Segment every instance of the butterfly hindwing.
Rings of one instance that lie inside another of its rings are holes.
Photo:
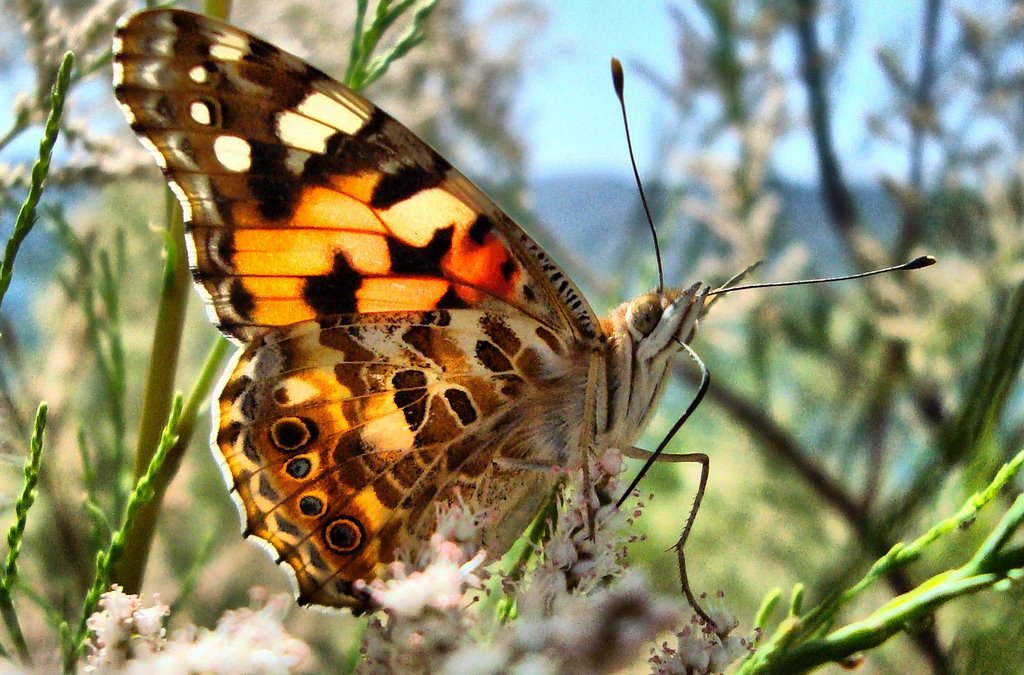
[[[577,288],[532,239],[462,175],[407,129],[365,99],[304,62],[240,30],[202,16],[177,10],[156,10],[133,15],[118,30],[115,48],[115,92],[134,128],[153,151],[182,201],[190,234],[192,267],[223,332],[245,343],[264,328],[343,313],[467,308],[523,312],[559,332],[590,339],[599,331],[594,314]]]
[[[536,321],[526,317],[502,317],[480,310],[439,311],[424,313],[385,313],[364,317],[356,324],[344,319],[304,322],[270,332],[248,344],[226,379],[220,401],[217,442],[251,534],[268,542],[295,573],[303,602],[332,605],[360,605],[352,580],[370,580],[401,550],[413,548],[434,530],[435,502],[462,498],[478,512],[495,514],[493,539],[517,535],[539,505],[529,503],[550,493],[554,478],[549,472],[519,469],[506,463],[531,459],[535,443],[511,422],[522,417],[524,403],[543,393],[536,376],[560,363],[566,347]]]

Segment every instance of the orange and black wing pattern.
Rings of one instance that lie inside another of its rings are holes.
[[[410,131],[357,94],[292,55],[226,24],[180,10],[154,10],[130,16],[115,36],[115,93],[134,129],[154,153],[182,203],[190,235],[192,268],[222,332],[244,343],[265,328],[345,313],[469,308],[521,312],[556,330],[586,340],[600,331],[592,311],[574,284],[528,235],[466,179]]]

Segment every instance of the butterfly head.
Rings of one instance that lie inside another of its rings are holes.
[[[611,444],[630,445],[645,425],[663,389],[673,359],[694,336],[699,321],[706,313],[710,288],[704,283],[696,283],[685,289],[671,289],[650,292],[618,307],[609,316],[604,327],[608,336],[612,366],[609,371],[610,401],[614,411],[610,418]]]
[[[653,356],[677,342],[688,343],[696,331],[698,321],[706,314],[708,286],[698,282],[686,289],[669,289],[663,292],[653,291],[640,296],[623,306],[622,325],[639,349],[643,347]]]

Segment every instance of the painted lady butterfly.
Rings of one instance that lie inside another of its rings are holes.
[[[124,19],[115,37],[115,92],[133,129],[156,157],[185,212],[192,274],[220,331],[244,347],[226,373],[219,396],[214,442],[245,517],[245,534],[265,540],[295,574],[301,603],[359,608],[365,601],[352,582],[373,579],[400,547],[420,547],[434,530],[435,502],[461,496],[475,509],[495,515],[484,545],[495,555],[508,550],[552,493],[559,477],[550,467],[577,467],[602,448],[631,448],[648,421],[664,388],[672,360],[692,336],[709,303],[707,286],[645,294],[599,319],[573,282],[522,229],[426,144],[370,102],[299,59],[231,26],[192,13],[161,8]]]

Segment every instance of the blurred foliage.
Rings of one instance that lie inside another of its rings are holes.
[[[730,296],[717,305],[694,343],[712,370],[711,410],[696,418],[680,447],[712,454],[711,488],[691,543],[690,574],[709,588],[724,588],[734,604],[752,608],[767,589],[804,581],[808,597],[820,599],[849,583],[896,542],[919,532],[987,481],[1021,446],[1019,302],[1022,265],[1019,51],[1014,45],[1024,27],[1024,9],[1016,3],[987,6],[987,12],[938,2],[921,3],[922,26],[916,41],[880,47],[877,56],[892,91],[867,124],[872,142],[900,152],[905,158],[875,185],[849,185],[831,137],[830,83],[844,76],[843,36],[853,4],[823,10],[815,1],[740,3],[707,0],[672,11],[681,56],[675,81],[644,72],[680,113],[665,125],[675,131],[664,148],[666,208],[659,230],[689,258],[698,278],[722,280],[754,259],[766,258],[765,279],[783,279],[871,268],[931,252],[941,263],[932,269],[859,283]],[[989,597],[984,621],[967,602],[945,608],[866,661],[871,669],[958,672],[986,663],[985,672],[1015,671],[1022,652],[1019,637],[992,628],[1021,624],[1020,589]],[[772,174],[773,152],[783,138],[797,132],[812,135],[820,177],[817,204],[785,205],[795,191]],[[921,569],[885,576],[890,592],[902,593],[978,544],[997,512],[930,550]],[[654,561],[675,536],[686,499],[665,503],[649,554]],[[787,72],[778,45],[796,39],[799,68]],[[663,430],[684,403],[662,405]],[[885,209],[865,208],[881,190]],[[825,240],[828,250],[810,250],[806,242]],[[665,565],[655,579],[671,578],[671,559]],[[680,491],[656,485],[659,497]]]
[[[857,29],[857,4],[847,0],[821,6],[813,0],[694,0],[666,10],[679,44],[675,75],[666,79],[655,64],[633,64],[666,103],[660,176],[648,178],[671,279],[723,281],[760,258],[764,280],[789,279],[884,266],[927,252],[939,258],[939,267],[857,283],[738,293],[718,302],[693,342],[714,378],[707,402],[680,434],[674,450],[711,454],[711,482],[688,549],[690,579],[699,589],[722,590],[737,617],[753,617],[766,593],[804,583],[808,607],[853,584],[899,540],[912,539],[951,515],[1020,449],[1024,433],[1019,377],[1022,349],[1024,87],[1020,86],[1023,4],[920,2],[921,28],[903,43],[879,46],[876,63],[891,89],[865,124],[871,142],[902,158],[875,185],[851,184],[834,147],[830,82],[850,77],[847,32]],[[13,101],[10,128],[0,129],[0,233],[4,240],[30,184],[31,157],[19,149],[46,119],[49,90],[64,50],[73,49],[78,59],[40,226],[26,243],[12,289],[31,300],[30,309],[0,316],[0,449],[22,462],[39,399],[50,403],[39,488],[44,517],[30,519],[18,565],[29,645],[45,641],[44,624],[76,620],[93,579],[94,557],[109,545],[138,474],[131,467],[155,310],[172,245],[148,223],[166,221],[158,171],[121,122],[109,91],[109,44],[113,23],[132,3],[15,0],[0,7],[7,30],[0,48],[0,68],[26,92]],[[405,53],[368,92],[536,229],[523,204],[526,146],[513,126],[511,113],[543,11],[529,0],[491,3],[491,13],[470,12],[463,1],[441,0],[431,17],[424,44]],[[207,626],[227,607],[244,604],[252,583],[285,589],[287,581],[267,556],[234,536],[237,518],[200,427],[163,499],[143,590],[158,590]],[[1019,586],[958,599],[869,654],[860,672],[1015,672],[1024,660],[1022,592]],[[340,77],[355,8],[323,1],[259,4],[241,23]],[[677,594],[674,543],[690,503],[696,476],[670,465],[657,467],[640,489],[655,494],[640,523],[648,538],[632,550],[666,594]],[[975,521],[935,542],[913,568],[890,568],[840,619],[852,622],[970,556],[1014,501],[1009,490]],[[656,275],[644,224],[639,218],[614,252],[597,252],[629,274],[604,279],[552,231],[537,233],[602,308],[649,289]],[[324,664],[350,660],[362,627],[351,616],[296,611],[291,629],[316,647]],[[176,388],[191,391],[215,334],[193,298],[187,298]],[[804,191],[781,180],[772,168],[780,141],[794,134],[809,134],[821,181]],[[653,447],[686,404],[696,376],[683,361],[643,446]],[[12,505],[22,483],[13,465],[1,478]],[[483,48],[498,33],[503,50]]]

